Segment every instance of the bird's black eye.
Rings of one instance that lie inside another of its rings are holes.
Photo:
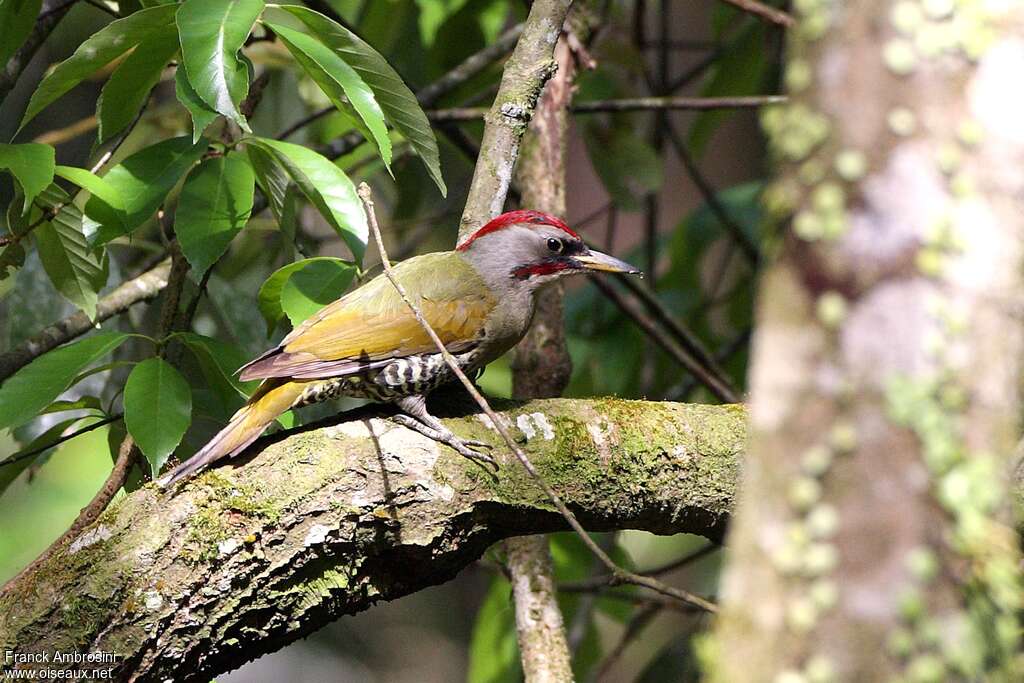
[[[547,246],[549,250],[554,253],[560,253],[563,249],[563,243],[561,240],[554,238],[549,238],[547,241]]]

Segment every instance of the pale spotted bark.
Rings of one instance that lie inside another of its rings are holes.
[[[1024,8],[1018,3],[819,2],[802,5],[790,42],[785,76],[793,101],[763,118],[782,165],[780,178],[766,196],[770,208],[795,214],[776,260],[763,277],[751,372],[751,445],[739,509],[730,534],[730,561],[724,575],[713,672],[721,681],[1021,680],[1018,611],[1021,606],[1018,545],[1007,519],[1012,456],[1019,433],[1024,203],[1024,97],[1018,83],[1024,64]]]

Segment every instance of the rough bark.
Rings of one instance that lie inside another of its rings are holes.
[[[447,580],[500,538],[560,530],[566,525],[537,486],[508,454],[495,450],[503,465],[496,478],[429,439],[380,419],[366,417],[263,440],[250,458],[208,472],[169,494],[149,485],[119,500],[74,542],[0,594],[0,651],[109,651],[121,655],[115,674],[116,680],[206,680],[315,631],[333,619]],[[698,533],[717,540],[723,535],[744,440],[745,413],[742,408],[599,399],[534,401],[503,412],[525,441],[536,466],[590,530],[636,528],[658,533]],[[446,420],[456,433],[498,445],[501,439],[475,415]]]
[[[1007,490],[1020,415],[1022,268],[1024,196],[1024,101],[1017,88],[1024,65],[1024,14],[1019,3],[973,7],[879,1],[805,6],[793,34],[786,74],[793,103],[765,115],[765,125],[784,164],[781,178],[767,196],[772,208],[796,212],[777,261],[763,277],[751,375],[751,444],[742,497],[730,535],[730,561],[723,578],[715,673],[721,681],[914,680],[1020,680],[1020,557],[1006,517],[1011,497]]]
[[[473,178],[460,224],[459,239],[463,239],[503,210],[522,138],[531,119],[545,83],[555,72],[557,66],[552,54],[572,0],[536,0],[532,5],[516,48],[505,65],[499,89],[489,113],[485,118],[485,129]]]
[[[559,607],[555,577],[547,535],[532,535],[507,539],[504,543],[506,562],[512,587],[518,643],[524,678],[527,683],[565,683],[574,680],[569,649],[563,616]]]
[[[537,535],[508,539],[505,543],[506,563],[513,589],[518,642],[525,680],[529,683],[562,683],[573,680],[570,651],[563,616],[558,604],[555,577],[547,536]],[[565,216],[565,134],[573,75],[573,58],[564,35],[556,45],[554,54],[558,67],[555,76],[547,82],[526,135],[516,171],[516,183],[521,189],[522,205],[560,216]],[[513,395],[517,400],[560,396],[570,380],[572,365],[565,339],[562,298],[564,289],[559,282],[539,292],[536,312],[530,329],[513,351]],[[579,13],[580,4],[573,13]]]

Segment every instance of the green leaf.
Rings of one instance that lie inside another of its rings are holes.
[[[124,213],[125,209],[120,193],[103,177],[98,176],[89,170],[76,167],[57,165],[55,169],[55,175],[64,178],[102,200],[120,213]]]
[[[158,82],[165,67],[178,51],[178,41],[174,32],[168,31],[154,34],[144,40],[119,64],[103,87],[97,103],[98,143],[102,143],[112,138],[130,125],[146,102],[152,89]]]
[[[201,377],[189,377],[194,389],[194,407],[196,419],[201,415],[207,416],[222,424],[230,419],[234,412],[244,404],[245,400],[260,384],[259,380],[239,382],[236,371],[249,359],[238,345],[225,342],[218,339],[192,333],[183,333],[178,336],[194,356],[201,372]]]
[[[26,143],[24,144],[0,144],[0,170],[9,170],[20,185],[24,198],[22,213],[26,213],[30,208],[36,196],[52,183],[55,165],[55,151],[52,146],[38,143]]]
[[[330,161],[316,152],[300,145],[264,138],[249,138],[247,142],[268,152],[345,242],[357,261],[361,261],[365,251],[369,232],[365,213],[352,182],[345,173]]]
[[[632,211],[642,209],[641,198],[649,193],[657,191],[662,185],[662,162],[655,150],[632,130],[623,127],[607,130],[597,126],[589,126],[583,131],[590,158],[597,172],[614,203],[623,210]]]
[[[243,382],[238,379],[237,370],[249,360],[243,351],[236,345],[227,343],[217,339],[194,333],[187,332],[177,335],[196,358],[206,378],[211,382],[224,383],[235,394],[234,398],[248,398],[261,381],[258,380]]]
[[[40,202],[51,209],[61,206],[54,218],[39,225],[34,232],[41,262],[56,289],[71,302],[83,310],[90,319],[95,319],[98,293],[106,282],[107,273],[93,252],[83,232],[81,211],[72,203],[72,198],[55,184],[40,195]]]
[[[114,360],[100,365],[92,367],[78,374],[71,383],[74,385],[90,376],[106,372],[119,367],[133,367],[138,361],[128,360]]]
[[[170,455],[178,445],[191,422],[191,391],[188,384],[175,368],[162,359],[153,357],[135,365],[127,380],[124,392],[125,423],[128,431],[137,443],[149,462],[154,475],[158,473]]]
[[[218,113],[207,105],[199,96],[189,82],[184,68],[178,67],[175,74],[176,97],[189,113],[193,122],[193,141],[198,142],[206,128],[218,117]]]
[[[239,153],[233,152],[227,155],[206,159],[190,173],[182,189],[175,218],[175,230],[183,252],[196,273],[202,274],[224,253],[234,236],[244,227],[252,210],[254,194],[254,172],[247,159]]]
[[[356,270],[354,265],[340,260],[324,260],[310,263],[305,267],[293,273],[285,283],[280,295],[280,305],[295,327],[321,309],[325,305],[339,298],[349,285],[354,277]]]
[[[368,44],[352,32],[321,14],[307,8],[295,5],[284,5],[279,8],[287,11],[304,23],[315,35],[358,73],[374,92],[382,110],[391,124],[408,140],[427,168],[428,173],[444,196],[447,191],[441,172],[438,146],[429,122],[414,95],[382,56]]]
[[[13,243],[8,245],[0,251],[0,299],[7,295],[13,287],[16,273],[24,264],[26,254],[23,246],[19,243]]]
[[[33,94],[20,124],[19,131],[43,109],[91,74],[120,56],[155,33],[171,31],[176,5],[165,5],[141,10],[127,17],[113,21],[83,42],[69,58],[56,66],[43,80]]]
[[[195,143],[187,136],[165,140],[136,152],[114,167],[103,177],[104,194],[97,193],[92,187],[86,187],[93,195],[85,206],[85,214],[101,225],[93,244],[102,244],[129,233],[151,217],[178,181],[203,154],[207,148],[205,142]]]
[[[128,218],[121,193],[103,177],[97,176],[89,170],[75,167],[57,166],[55,170],[55,174],[73,183],[91,194],[92,198],[87,204],[87,211],[91,214],[89,218],[102,226],[107,230],[119,234],[127,234],[131,229],[128,225]]]
[[[52,402],[71,385],[74,377],[86,367],[115,349],[132,335],[114,332],[100,332],[82,340],[69,344],[43,354],[11,376],[0,387],[0,429],[16,427],[26,422]]]
[[[295,237],[298,197],[288,175],[282,166],[276,162],[271,154],[256,146],[248,145],[246,150],[256,176],[256,181],[268,199],[269,206],[290,250]]]
[[[268,27],[276,33],[303,69],[321,89],[340,111],[354,118],[358,116],[374,141],[389,172],[392,155],[392,148],[384,118],[384,114],[376,100],[373,92],[356,71],[334,52],[315,38],[280,24],[267,23]]]
[[[42,410],[40,414],[47,414],[78,410],[93,410],[102,411],[102,406],[100,400],[94,396],[84,396],[76,400],[59,400],[55,401]]]
[[[283,306],[283,296],[285,289],[293,275],[315,265],[319,269],[310,274],[314,276],[325,273],[320,264],[325,264],[331,271],[325,275],[336,280],[333,288],[344,279],[343,273],[347,273],[348,280],[338,293],[347,287],[355,273],[354,265],[341,259],[330,257],[314,257],[289,264],[275,271],[260,288],[258,295],[258,306],[268,326],[268,336],[272,333],[278,322],[284,317],[286,312]],[[316,293],[317,286],[307,277],[296,286],[297,291],[289,294],[290,302],[294,303],[303,298],[311,300],[325,297],[326,293]],[[338,297],[336,293],[333,298],[322,303],[326,303]],[[324,304],[316,305],[316,311]],[[302,293],[308,290],[314,290],[307,294]],[[296,306],[304,305],[300,301]]]
[[[31,32],[41,8],[42,0],[0,0],[0,65],[6,65],[8,60],[22,44]]]
[[[182,59],[190,83],[200,99],[212,109],[237,123],[246,132],[251,131],[238,106],[247,94],[249,83],[248,69],[237,55],[265,6],[263,0],[186,0],[177,12],[176,20],[181,41]]]
[[[495,576],[487,593],[477,613],[469,649],[469,662],[466,683],[517,683],[523,680],[518,650],[514,610],[511,597],[512,587],[502,576]]]
[[[81,420],[85,419],[90,416],[78,416],[59,421],[34,439],[23,448],[0,461],[0,495],[4,492],[22,472],[45,456],[47,451],[42,451],[31,457],[21,457],[25,454],[45,446],[54,444]],[[1,464],[11,460],[18,460],[7,464]]]

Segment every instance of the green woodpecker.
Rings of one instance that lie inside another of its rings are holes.
[[[480,451],[487,444],[458,438],[426,409],[425,397],[432,389],[455,378],[434,344],[388,279],[382,274],[324,308],[295,328],[281,343],[241,368],[241,380],[264,380],[246,404],[212,440],[187,461],[160,479],[161,486],[170,486],[222,458],[235,456],[251,444],[278,415],[292,408],[344,396],[394,403],[402,413],[392,419],[456,450],[466,458],[494,462]],[[453,251],[424,254],[395,265],[393,272],[466,374],[476,371],[511,349],[526,333],[533,315],[536,291],[543,285],[565,276],[590,271],[640,273],[632,265],[588,248],[579,236],[558,218],[536,211],[519,209],[497,217],[462,241]]]

